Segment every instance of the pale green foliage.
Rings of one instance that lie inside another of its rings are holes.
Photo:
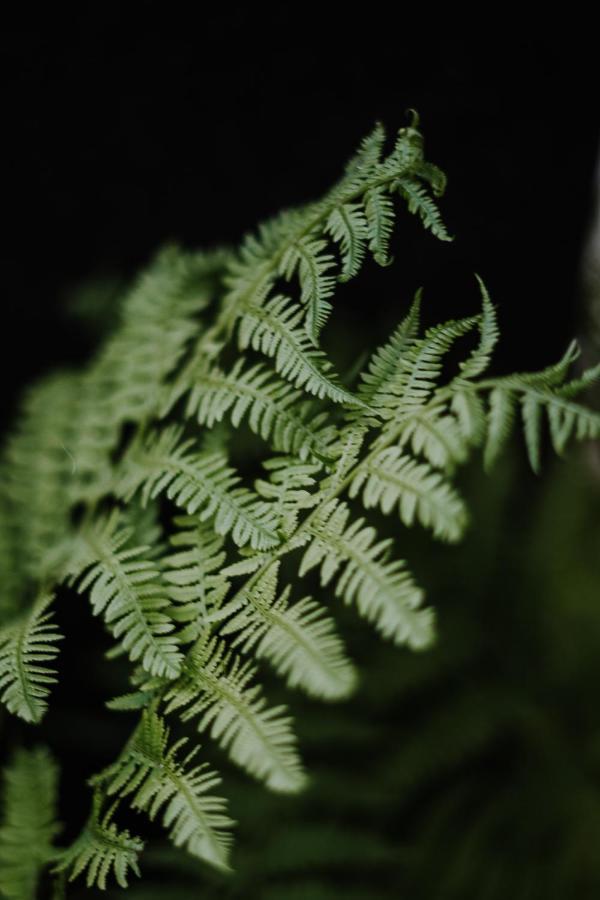
[[[147,812],[152,820],[161,812],[164,825],[169,829],[175,846],[184,846],[192,854],[220,868],[227,868],[227,860],[231,842],[231,835],[226,831],[233,823],[225,814],[226,801],[212,794],[212,790],[222,780],[204,764],[196,765],[191,764],[198,751],[198,746],[182,760],[178,760],[178,752],[187,742],[185,737],[169,747],[169,729],[154,711],[145,711],[139,725],[117,763],[95,780],[105,785],[108,795],[128,796],[133,807]]]
[[[0,813],[0,895],[8,900],[35,900],[39,896],[38,885],[40,874],[54,856],[53,841],[59,829],[56,819],[56,808],[58,772],[55,762],[44,747],[31,750],[19,750],[4,771],[4,780]]]
[[[305,779],[297,753],[295,737],[291,728],[291,720],[283,707],[268,707],[258,684],[252,683],[256,670],[249,662],[243,663],[240,657],[225,649],[224,642],[205,638],[197,641],[188,654],[182,678],[168,689],[165,697],[168,712],[184,707],[183,720],[199,717],[198,730],[210,730],[211,736],[227,749],[233,760],[272,789],[283,792],[295,792],[302,787]]]
[[[88,885],[103,888],[111,874],[124,886],[143,844],[112,821],[121,803],[161,817],[174,843],[220,868],[227,866],[230,837],[224,802],[211,793],[219,778],[179,739],[171,740],[163,716],[195,723],[245,771],[275,791],[293,793],[307,783],[286,707],[268,704],[256,662],[270,664],[287,685],[329,702],[351,695],[357,676],[333,621],[337,596],[394,643],[418,650],[429,646],[435,633],[434,614],[405,562],[356,508],[397,515],[400,527],[424,526],[446,542],[461,538],[468,514],[454,484],[454,471],[481,447],[486,466],[494,462],[520,415],[531,465],[539,468],[543,421],[559,454],[570,439],[600,436],[600,416],[579,405],[574,397],[600,375],[600,367],[569,380],[575,349],[543,372],[484,379],[498,335],[495,310],[481,280],[482,312],[420,330],[420,292],[391,338],[373,353],[353,385],[341,379],[318,340],[331,315],[339,284],[355,277],[366,263],[390,264],[395,218],[407,206],[439,240],[449,239],[435,202],[446,186],[443,174],[425,159],[415,116],[384,156],[385,133],[379,125],[362,143],[339,182],[319,201],[282,213],[243,240],[240,250],[199,254],[168,247],[123,299],[117,324],[85,371],[52,374],[29,392],[19,421],[0,461],[0,568],[0,695],[9,712],[36,723],[45,710],[59,635],[47,606],[66,584],[85,597],[116,643],[109,653],[132,664],[128,692],[107,702],[110,709],[135,711],[141,719],[113,766],[95,778],[92,814],[81,835],[61,853],[58,870],[71,878],[85,874]],[[243,457],[249,431],[262,451],[262,477],[244,477],[254,461]],[[296,582],[312,569],[316,571],[314,597]],[[469,347],[453,376],[445,374],[466,339]]]
[[[8,710],[28,722],[38,723],[46,711],[50,687],[56,680],[56,670],[51,667],[58,653],[57,644],[62,637],[53,621],[53,614],[49,607],[52,601],[52,595],[41,595],[29,608],[14,619],[10,620],[0,628],[0,697]]]
[[[104,891],[108,878],[112,873],[120,887],[127,887],[129,870],[140,876],[138,857],[144,846],[143,841],[132,835],[127,829],[119,830],[112,818],[116,804],[112,805],[102,816],[101,812],[102,796],[98,790],[94,794],[91,814],[84,828],[73,844],[60,853],[54,869],[57,873],[66,872],[70,881],[81,875],[85,875],[87,887],[97,886]]]

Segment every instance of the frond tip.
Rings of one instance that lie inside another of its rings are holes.
[[[102,890],[106,890],[108,877],[113,875],[121,888],[128,887],[128,877],[130,869],[139,877],[138,857],[144,846],[143,842],[125,829],[120,831],[112,819],[117,804],[112,805],[103,815],[102,810],[102,794],[97,790],[94,794],[92,810],[86,826],[74,842],[59,854],[54,871],[67,873],[69,881],[85,874],[87,888],[96,887]]]

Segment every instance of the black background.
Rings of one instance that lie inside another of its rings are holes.
[[[366,9],[354,28],[332,25],[323,39],[321,21],[288,7],[270,12],[254,8],[201,11],[199,23],[141,5],[137,21],[127,28],[109,8],[87,7],[58,28],[35,22],[2,33],[2,209],[6,233],[1,246],[3,419],[10,415],[22,384],[54,365],[83,360],[91,347],[80,328],[61,313],[64,295],[97,274],[133,275],[163,242],[176,239],[190,246],[234,243],[255,223],[284,207],[317,197],[337,177],[347,156],[378,119],[392,132],[406,122],[405,108],[416,107],[421,115],[427,155],[449,174],[449,188],[441,206],[455,243],[440,245],[404,216],[394,246],[397,265],[382,277],[373,265],[339,303],[348,327],[360,326],[360,316],[397,319],[413,291],[422,283],[433,317],[463,314],[477,303],[472,271],[482,274],[501,310],[505,344],[497,365],[515,369],[552,362],[578,328],[578,270],[582,242],[590,217],[600,106],[595,88],[598,78],[594,54],[585,41],[585,25],[569,34],[563,25],[550,34],[489,24],[469,36],[400,24],[375,5],[369,25]]]

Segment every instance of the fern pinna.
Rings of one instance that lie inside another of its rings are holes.
[[[435,202],[446,186],[443,173],[425,159],[416,116],[386,155],[380,125],[362,143],[341,179],[322,200],[278,215],[244,240],[239,250],[201,254],[167,247],[123,299],[120,324],[84,371],[54,374],[32,389],[1,460],[0,515],[1,613],[0,696],[10,712],[33,724],[42,719],[59,666],[59,631],[52,610],[63,583],[87,600],[131,665],[131,687],[107,704],[114,710],[138,711],[139,724],[111,767],[93,778],[89,822],[73,843],[44,854],[59,887],[82,874],[89,885],[103,888],[112,874],[123,887],[137,867],[143,841],[116,823],[125,804],[162,821],[175,845],[221,869],[230,868],[231,825],[217,775],[202,762],[202,744],[181,752],[190,737],[170,738],[179,722],[192,722],[203,743],[213,738],[234,762],[274,791],[297,792],[307,782],[290,717],[284,706],[270,706],[261,686],[259,665],[271,666],[288,684],[324,701],[349,697],[357,676],[334,624],[335,594],[389,640],[422,651],[434,640],[435,618],[406,562],[368,519],[371,509],[398,516],[404,526],[421,525],[442,541],[460,540],[468,513],[453,480],[456,468],[481,448],[486,467],[492,466],[520,417],[529,458],[535,471],[540,465],[542,427],[547,419],[552,445],[560,454],[569,439],[600,436],[600,416],[578,404],[575,397],[600,375],[600,366],[569,378],[578,351],[570,346],[560,362],[539,373],[484,378],[498,334],[495,310],[481,281],[481,311],[425,330],[420,327],[420,293],[387,343],[375,351],[354,384],[344,383],[318,342],[340,284],[356,276],[369,257],[388,266],[395,218],[404,205],[439,240],[449,240]],[[263,447],[264,474],[250,485],[230,461],[228,437],[245,427],[255,434]],[[13,863],[0,852],[0,879],[8,896],[34,897],[39,861]],[[40,796],[40,814],[15,823],[10,792],[2,827],[9,843],[27,828],[33,841],[53,799]],[[289,579],[316,570],[324,590],[314,599]],[[19,758],[7,775],[12,793],[39,757]],[[468,347],[455,375],[447,377],[445,362],[464,338]]]

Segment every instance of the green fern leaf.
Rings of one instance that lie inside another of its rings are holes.
[[[10,712],[31,723],[39,723],[46,710],[50,686],[56,682],[56,671],[47,665],[54,661],[58,653],[57,643],[62,637],[52,619],[53,613],[49,609],[53,595],[40,595],[29,609],[0,629],[0,698]]]
[[[192,764],[197,748],[180,761],[177,756],[188,740],[184,737],[169,748],[169,731],[162,720],[155,712],[147,710],[120,759],[95,781],[106,784],[107,793],[121,798],[133,795],[130,802],[133,807],[146,812],[152,820],[162,811],[163,824],[170,830],[170,837],[176,847],[184,847],[188,852],[218,868],[228,870],[228,859],[231,843],[231,836],[228,830],[233,823],[226,813],[226,801],[212,794],[213,788],[220,784],[221,779],[204,764]]]
[[[336,595],[343,597],[347,604],[356,603],[359,613],[374,624],[384,637],[393,639],[396,644],[407,644],[415,649],[420,649],[428,645],[433,637],[433,620],[431,610],[421,607],[424,593],[415,585],[402,560],[389,560],[391,540],[378,541],[375,530],[360,518],[347,525],[350,513],[346,503],[333,500],[324,506],[318,517],[311,523],[310,530],[313,539],[304,553],[300,569],[300,577],[316,566],[321,566],[321,584],[326,587],[337,573]]]
[[[449,541],[458,541],[462,535],[467,521],[466,508],[461,498],[440,473],[402,453],[400,447],[389,447],[377,453],[358,467],[349,492],[353,498],[362,492],[362,502],[367,509],[378,506],[384,514],[389,514],[397,505],[402,522],[409,527],[416,521],[433,531],[434,536]]]
[[[288,686],[301,688],[311,695],[329,700],[340,699],[349,695],[356,684],[356,673],[345,655],[343,645],[330,618],[325,615],[323,608],[310,597],[306,597],[291,606],[289,602],[290,586],[276,600],[278,563],[268,568],[261,577],[242,593],[242,609],[220,630],[223,635],[235,635],[233,646],[241,648],[244,653],[253,652],[256,657],[269,659],[279,674],[286,677]]]
[[[39,896],[38,883],[41,873],[54,857],[53,841],[59,829],[56,818],[58,769],[54,761],[46,749],[41,747],[31,750],[19,750],[4,771],[4,784],[2,802],[2,818],[0,824],[0,895],[8,900],[34,900]]]
[[[276,517],[269,504],[259,499],[250,490],[237,486],[241,479],[227,463],[227,459],[222,453],[190,452],[193,441],[181,441],[181,429],[174,427],[150,434],[145,441],[133,445],[124,460],[118,492],[129,499],[141,488],[143,504],[165,492],[174,503],[191,515],[198,514],[201,521],[212,520],[212,526],[218,535],[230,534],[235,544],[240,547],[249,543],[253,549],[261,550],[277,545],[279,541]]]
[[[301,393],[260,363],[245,369],[245,360],[241,357],[227,374],[216,367],[199,379],[190,392],[186,407],[186,415],[195,417],[201,425],[211,427],[229,414],[232,424],[237,429],[246,417],[251,430],[269,443],[275,451],[297,455],[303,460],[310,458],[325,461],[332,460],[331,447],[336,438],[336,429],[329,423],[327,413],[315,411],[310,402],[303,402]]]
[[[263,306],[246,306],[239,322],[239,347],[243,350],[249,347],[273,359],[277,371],[294,385],[320,398],[326,397],[339,404],[361,405],[360,401],[339,384],[324,353],[314,347],[301,325],[304,314],[302,309],[285,296],[278,295]]]
[[[226,653],[224,645],[214,638],[204,637],[197,642],[188,655],[182,679],[172,685],[166,692],[167,713],[180,709],[183,721],[200,716],[199,730],[210,730],[211,736],[227,749],[233,761],[256,778],[263,780],[270,789],[281,792],[296,792],[304,787],[305,777],[297,754],[295,739],[283,707],[268,708],[257,684],[251,685],[255,670],[250,663],[244,663],[231,653]]]
[[[76,569],[72,570],[71,581],[77,581],[77,588],[80,593],[88,592],[94,615],[101,615],[112,633],[133,661],[139,660],[146,671],[153,675],[174,678],[179,672],[182,660],[178,637],[174,632],[174,624],[168,612],[170,606],[165,587],[155,563],[145,557],[146,547],[125,547],[131,533],[125,529],[118,530],[118,515],[113,515],[83,533],[81,538],[84,548]]]
[[[178,517],[173,521],[179,530],[172,535],[170,543],[176,551],[163,559],[164,579],[169,586],[169,597],[177,603],[170,612],[175,621],[185,623],[185,628],[177,635],[182,643],[192,642],[207,628],[220,608],[231,583],[222,575],[223,564],[226,558],[223,539],[213,533],[212,528],[195,517]]]
[[[94,795],[92,811],[85,827],[73,843],[60,853],[53,871],[67,873],[70,882],[81,875],[85,875],[87,888],[96,887],[104,891],[107,886],[107,878],[112,874],[121,888],[128,887],[128,877],[130,869],[139,877],[138,857],[144,846],[143,841],[133,835],[126,829],[120,831],[112,819],[116,805],[111,806],[103,816],[101,810],[102,801],[101,794],[97,791]]]

